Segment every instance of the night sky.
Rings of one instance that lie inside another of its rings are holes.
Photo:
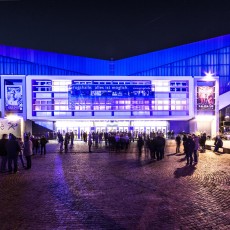
[[[187,0],[168,0],[151,1],[119,0],[113,1],[91,0],[71,1],[67,0],[59,1],[52,0],[42,1],[33,0],[27,1],[21,0],[15,1],[11,0],[0,0],[0,44],[75,55],[109,60],[114,58],[114,60],[142,54],[154,51],[218,36],[230,33],[230,0],[211,0],[207,1]]]

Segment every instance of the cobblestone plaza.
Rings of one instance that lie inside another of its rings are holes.
[[[47,146],[47,155],[34,155],[32,159],[32,170],[25,170],[20,167],[18,174],[0,174],[0,230],[7,230],[20,229],[24,230],[63,229],[163,229],[230,229],[230,154],[218,154],[208,151],[199,154],[199,164],[187,167],[183,154],[175,154],[174,142],[168,143],[164,159],[160,161],[150,161],[149,156],[143,152],[141,158],[137,157],[136,143],[132,143],[128,152],[122,152],[117,153],[101,147],[93,149],[93,153],[88,153],[87,144],[80,141],[75,141],[74,146],[66,153],[59,153],[59,145],[55,142],[50,142]]]

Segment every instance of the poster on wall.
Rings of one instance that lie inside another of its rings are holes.
[[[16,85],[9,85],[5,84],[5,111],[8,112],[22,113],[23,111],[23,107],[22,90],[22,85],[14,84]]]
[[[20,120],[14,121],[10,121],[6,119],[0,119],[0,135],[2,138],[2,134],[7,134],[9,135],[11,133],[15,135],[17,137],[21,137],[21,124]]]
[[[203,110],[214,111],[215,109],[215,87],[205,86],[198,86],[197,89],[197,110]]]

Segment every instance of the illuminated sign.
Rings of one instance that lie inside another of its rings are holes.
[[[69,85],[69,97],[73,96],[74,97],[78,96],[87,97],[95,96],[106,97],[110,96],[111,97],[132,97],[137,96],[152,97],[154,96],[154,92],[152,90],[152,86],[150,81],[119,81],[119,85],[115,83],[117,82],[112,81],[108,82],[109,81],[99,81],[100,84],[98,84],[98,81],[92,81],[91,84],[87,83],[83,84],[83,82],[76,82],[74,81],[72,85]]]
[[[155,89],[151,82],[146,80],[134,81],[129,80],[123,81],[116,81],[96,80],[88,81],[80,80],[78,81],[74,80],[71,85],[68,86],[68,91],[69,109],[74,109],[76,103],[85,103],[92,106],[95,102],[99,105],[100,103],[105,104],[110,104],[111,106],[126,102],[127,104],[131,104],[131,99],[136,99],[136,104],[140,99],[142,104],[145,99],[147,100],[154,99],[155,95]],[[125,109],[130,110],[130,107],[124,108]]]

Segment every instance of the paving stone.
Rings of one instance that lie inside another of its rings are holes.
[[[217,155],[210,151],[200,153],[198,165],[186,166],[183,154],[174,154],[175,146],[170,142],[166,149],[165,158],[161,161],[151,161],[148,155],[143,152],[141,158],[137,156],[136,142],[132,143],[128,151],[113,152],[103,145],[97,148],[93,147],[93,153],[88,153],[87,143],[75,141],[74,146],[67,152],[60,153],[57,141],[50,141],[47,147],[47,155],[33,155],[31,170],[25,170],[21,168],[19,174],[0,174],[0,230],[47,229],[155,229],[230,229],[230,154]]]

